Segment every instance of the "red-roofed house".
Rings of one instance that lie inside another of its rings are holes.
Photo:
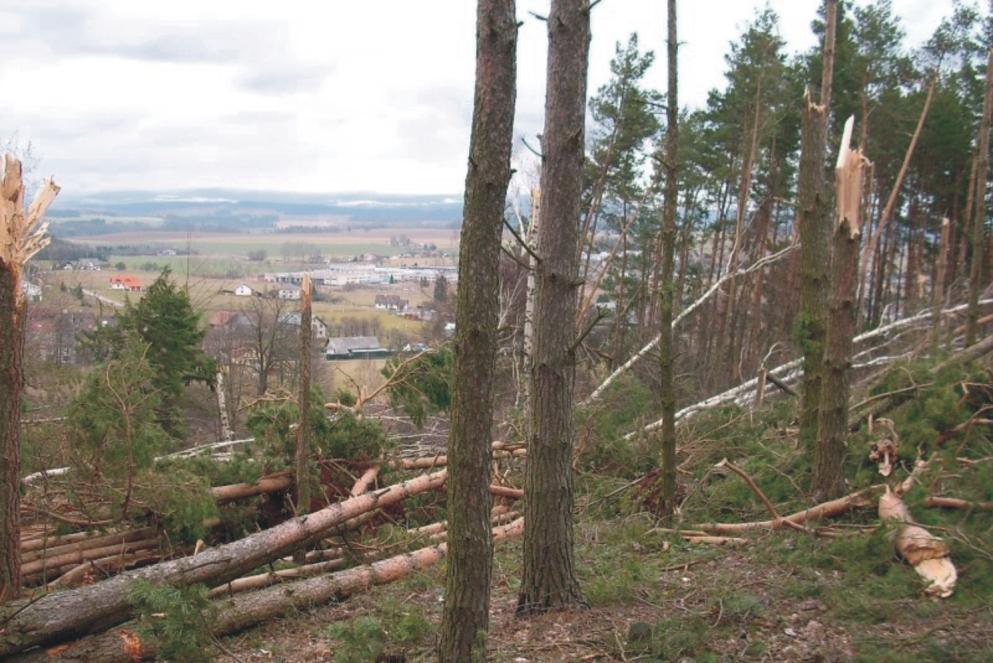
[[[110,279],[111,285],[111,289],[118,290],[122,290],[130,292],[141,292],[144,288],[141,282],[135,277],[127,275],[123,275],[121,276],[112,276]]]

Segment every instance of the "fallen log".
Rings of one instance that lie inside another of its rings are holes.
[[[292,475],[288,471],[265,476],[252,483],[241,483],[214,487],[210,489],[211,494],[219,505],[254,496],[287,490],[293,485]]]
[[[521,499],[524,495],[524,490],[505,486],[495,485],[491,485],[488,490],[492,495],[506,497],[514,499]]]
[[[378,475],[380,470],[380,465],[374,465],[366,470],[356,481],[349,493],[353,496],[359,495],[365,493],[373,483]]]
[[[975,502],[957,498],[938,496],[926,497],[923,503],[924,507],[935,508],[946,508],[966,510],[972,510],[993,511],[993,502]]]
[[[29,540],[22,540],[21,547],[22,554],[46,548],[51,549],[65,544],[83,541],[97,537],[104,536],[113,531],[109,530],[104,532],[91,530],[78,532],[63,535],[59,535],[36,537]]]
[[[894,540],[894,545],[900,556],[911,564],[919,575],[929,583],[925,591],[926,595],[946,598],[952,595],[957,579],[957,572],[950,559],[950,552],[946,543],[922,527],[915,525],[908,509],[898,494],[888,490],[880,499],[878,508],[880,519],[906,524],[898,528]]]
[[[315,575],[340,568],[346,564],[346,560],[342,557],[329,560],[308,564],[293,568],[277,570],[236,579],[210,590],[207,596],[214,598],[233,595],[240,592],[262,588],[291,579],[300,578]]]
[[[129,554],[116,554],[99,559],[87,561],[67,571],[46,585],[46,590],[51,590],[58,587],[71,587],[84,580],[88,572],[100,572],[108,575],[114,572],[118,572],[152,560],[160,559],[162,555],[157,552],[140,551]]]
[[[106,534],[87,532],[80,534],[94,534],[91,536],[81,537],[74,541],[53,546],[36,548],[26,552],[22,547],[22,565],[41,559],[51,559],[67,553],[81,553],[87,550],[104,547],[111,544],[119,544],[151,537],[157,533],[157,529],[150,527]]]
[[[222,584],[320,539],[327,533],[348,520],[422,492],[440,487],[446,481],[446,471],[440,471],[351,498],[227,544],[208,549],[193,556],[160,563],[125,573],[89,586],[49,595],[35,601],[14,601],[0,607],[0,623],[6,624],[0,634],[0,658],[35,646],[57,643],[109,628],[128,619],[133,611],[129,590],[137,579],[180,586],[202,583],[212,586]]]
[[[123,541],[95,548],[68,552],[58,555],[35,560],[22,565],[22,577],[27,579],[32,576],[55,572],[59,572],[64,567],[71,568],[83,562],[103,558],[118,553],[135,551],[158,547],[161,543],[160,538],[156,537],[130,541]]]
[[[388,584],[439,562],[447,553],[447,545],[443,543],[323,576],[301,579],[216,601],[218,620],[212,624],[210,630],[215,637],[237,632],[266,620],[342,598],[378,585]],[[109,663],[132,663],[138,660],[154,658],[157,648],[154,641],[141,641],[133,628],[121,628],[81,639],[63,646],[36,650],[12,659],[12,663],[50,663],[78,661]],[[518,536],[523,532],[523,518],[493,530],[494,542]]]
[[[758,378],[752,378],[742,384],[677,411],[675,418],[677,422],[683,421],[703,411],[733,402],[741,404],[750,401],[758,385]],[[853,340],[855,344],[886,337],[895,332],[919,325],[926,325],[933,316],[931,309],[925,309],[916,315],[895,321],[856,336]],[[768,376],[776,377],[785,383],[802,376],[801,360],[797,359],[768,370]],[[964,350],[961,357],[956,356],[956,360],[973,359],[993,350],[989,345],[992,341],[988,339]],[[625,435],[624,439],[629,440],[641,434],[660,429],[663,420],[659,419]],[[968,305],[960,305],[940,311],[942,316],[949,316],[967,311]],[[978,303],[984,307],[993,304],[993,299],[983,299]],[[867,367],[877,363],[869,362],[860,367]]]
[[[713,534],[733,534],[762,529],[775,529],[784,525],[784,521],[788,521],[787,525],[798,525],[811,521],[834,517],[845,513],[853,508],[866,506],[870,504],[869,499],[884,488],[880,485],[874,485],[856,492],[815,506],[778,519],[737,523],[704,523],[692,526],[697,530]]]
[[[700,543],[713,545],[728,546],[747,545],[750,543],[749,539],[738,537],[703,535],[695,535],[685,534],[681,537],[688,542],[693,543]]]

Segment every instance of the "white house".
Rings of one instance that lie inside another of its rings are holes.
[[[294,287],[286,287],[278,290],[277,295],[279,299],[293,300],[297,300],[301,299],[301,289]]]
[[[246,284],[242,283],[237,286],[234,290],[235,296],[239,296],[244,297],[252,296],[254,293],[253,289]]]
[[[42,288],[39,286],[28,281],[24,280],[21,285],[23,294],[28,301],[33,302],[38,302],[42,301]]]

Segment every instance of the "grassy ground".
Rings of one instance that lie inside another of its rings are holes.
[[[589,609],[551,614],[525,621],[514,617],[519,576],[519,543],[502,544],[496,552],[489,643],[491,660],[540,662],[599,660],[711,661],[732,660],[910,661],[915,660],[974,661],[993,660],[993,617],[986,594],[963,585],[956,597],[941,603],[921,596],[921,585],[912,569],[893,558],[881,535],[856,542],[828,542],[789,532],[763,535],[742,551],[686,544],[655,531],[649,518],[636,516],[612,520],[581,519],[578,529],[577,564]],[[429,661],[441,614],[444,573],[441,566],[346,600],[264,625],[226,643],[243,660],[370,662],[378,653],[406,654],[407,661]],[[874,569],[850,559],[868,549],[878,558]]]

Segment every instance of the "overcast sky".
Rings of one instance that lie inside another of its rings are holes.
[[[405,193],[448,193],[462,191],[472,107],[475,2],[471,0],[166,0],[0,0],[0,143],[15,133],[22,142],[31,140],[45,174],[53,174],[68,194],[108,190],[224,187],[319,192],[370,191]],[[725,51],[763,2],[751,0],[680,0],[680,94],[683,105],[701,106],[709,89],[722,84]],[[643,48],[663,52],[665,0],[604,0],[594,9],[589,88],[591,93],[606,81],[615,43],[637,30]],[[519,19],[517,134],[532,136],[542,125],[546,30],[528,11],[546,15],[549,0],[518,0]],[[791,51],[809,48],[814,42],[809,26],[820,0],[771,0]],[[920,43],[951,8],[952,0],[892,0],[913,45]],[[649,75],[649,85],[664,89],[665,62],[660,57]]]

